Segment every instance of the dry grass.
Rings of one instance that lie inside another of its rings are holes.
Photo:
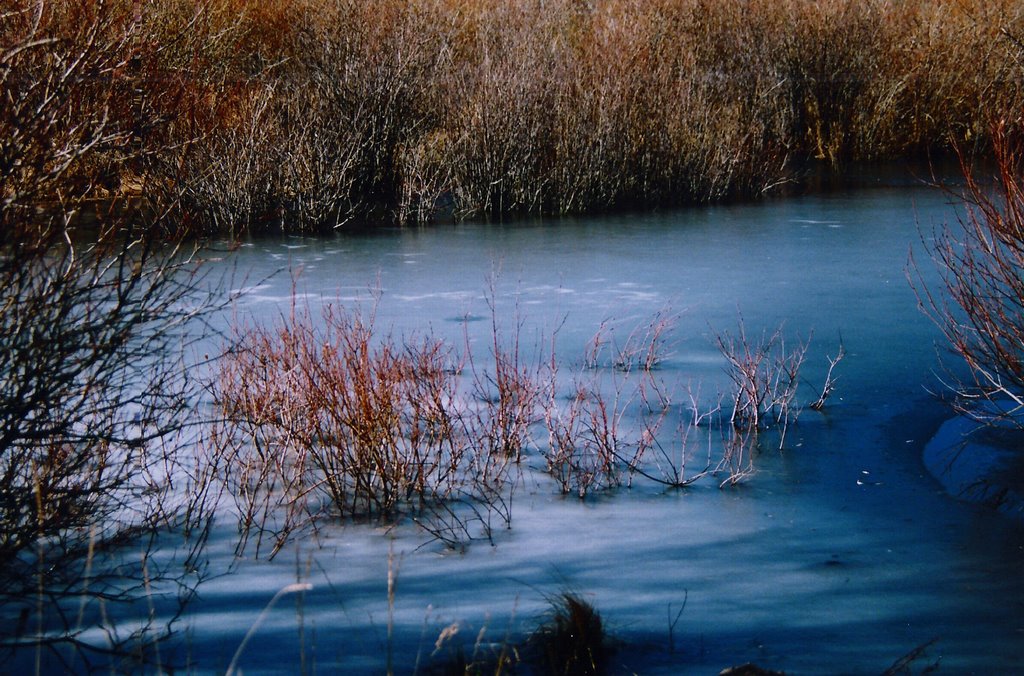
[[[195,230],[315,230],[352,222],[425,221],[442,209],[464,216],[514,213],[573,213],[759,196],[800,178],[810,163],[842,168],[848,161],[908,157],[951,148],[988,144],[992,121],[1021,110],[1019,37],[1024,34],[1024,12],[1016,2],[915,0],[911,2],[639,0],[512,2],[493,0],[277,0],[256,5],[230,0],[149,2],[137,17],[129,0],[112,0],[101,6],[98,38],[112,42],[111,60],[82,81],[78,119],[103,115],[145,152],[128,155],[115,144],[61,179],[85,176],[112,192],[180,188],[180,219]],[[45,6],[38,34],[57,41],[89,39],[78,27],[89,24],[70,6],[22,1],[0,26],[6,45]],[[21,61],[7,79],[46,80],[47,61]],[[53,197],[60,185],[42,191]]]
[[[604,674],[609,670],[613,647],[600,614],[592,604],[574,592],[564,592],[549,599],[551,607],[549,617],[529,638],[527,646],[535,655],[534,660],[540,673],[575,676]]]

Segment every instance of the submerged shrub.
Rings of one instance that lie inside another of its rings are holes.
[[[529,378],[505,384],[507,363],[499,360],[496,375],[478,376],[498,384],[498,396],[472,402],[459,392],[461,361],[445,343],[429,337],[401,342],[375,332],[373,317],[327,305],[322,312],[323,328],[315,327],[309,314],[296,312],[277,328],[245,327],[240,330],[238,349],[224,361],[216,387],[218,406],[224,417],[209,439],[213,455],[224,458],[229,482],[235,489],[244,536],[239,548],[244,548],[250,532],[255,533],[257,553],[265,537],[272,539],[272,555],[295,533],[316,528],[321,516],[393,520],[408,515],[436,537],[453,546],[478,536],[490,537],[493,519],[510,522],[508,502],[533,399]]]
[[[518,323],[506,342],[492,302],[491,353],[484,364],[470,350],[459,356],[448,344],[430,336],[400,340],[375,330],[373,314],[326,304],[319,318],[297,309],[274,326],[240,326],[234,351],[223,360],[213,389],[220,419],[207,439],[210,454],[223,469],[238,506],[244,550],[252,537],[258,554],[267,545],[272,556],[296,534],[316,530],[322,518],[373,519],[391,523],[409,518],[442,542],[457,548],[478,537],[491,538],[495,524],[512,525],[511,500],[525,458],[539,457],[560,492],[584,498],[595,492],[632,484],[637,475],[664,486],[683,488],[708,475],[724,475],[721,485],[738,483],[752,473],[752,457],[761,430],[777,430],[782,446],[787,428],[799,415],[796,391],[806,343],[787,351],[780,330],[750,342],[741,324],[738,335],[718,335],[733,389],[710,407],[689,387],[690,411],[683,411],[676,438],[660,434],[673,406],[673,384],[659,381],[650,367],[636,369],[637,382],[613,360],[604,367],[614,378],[609,387],[599,371],[586,380],[581,372],[561,381],[554,352],[546,369],[531,365],[520,351]],[[646,338],[631,338],[641,362],[657,354],[668,329],[660,312],[647,327]],[[843,352],[830,363],[821,394],[811,407],[819,410],[834,387],[833,371]],[[601,331],[588,348],[584,369],[595,372],[601,349]],[[723,416],[723,400],[733,407]]]

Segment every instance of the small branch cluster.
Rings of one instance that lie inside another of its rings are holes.
[[[646,469],[639,463],[635,463],[636,471],[651,480],[673,488],[684,488],[723,468],[720,462],[716,467],[713,457],[715,423],[720,421],[722,398],[721,394],[714,405],[706,408],[701,403],[700,390],[687,387],[687,414],[680,417],[676,438],[668,444],[663,444],[655,436],[650,451],[652,468]],[[695,447],[706,449],[706,459],[699,470],[693,471],[687,467],[694,454]],[[661,397],[660,413],[662,420],[671,403]]]
[[[625,409],[617,400],[607,401],[596,384],[588,385],[576,382],[564,405],[559,405],[556,394],[552,389],[551,400],[545,410],[545,424],[548,434],[548,444],[544,453],[547,471],[554,477],[563,493],[577,495],[582,498],[592,491],[606,489],[620,485],[622,481],[622,460],[627,443],[622,436],[621,424]]]
[[[834,375],[835,368],[842,360],[846,354],[844,345],[840,339],[838,351],[835,357],[826,357],[829,363],[829,367],[819,396],[815,401],[808,405],[809,408],[816,411],[820,411],[824,409],[827,399],[831,396],[835,389],[837,379]]]
[[[668,357],[671,346],[669,337],[678,322],[679,316],[673,312],[669,306],[654,314],[650,319],[635,326],[619,346],[612,335],[615,329],[607,319],[602,323],[585,347],[583,364],[587,368],[597,368],[601,365],[606,346],[611,350],[610,362],[614,368],[625,373],[633,371],[649,372],[655,369]]]
[[[785,435],[789,425],[796,420],[799,410],[795,403],[799,380],[799,371],[804,361],[808,344],[799,342],[791,349],[787,349],[781,327],[771,334],[763,333],[755,343],[749,340],[741,317],[738,331],[735,335],[725,332],[717,335],[715,340],[727,363],[727,373],[733,385],[731,397],[732,407],[730,421],[735,428],[753,432],[769,426],[777,426],[781,433],[780,446],[784,445]]]

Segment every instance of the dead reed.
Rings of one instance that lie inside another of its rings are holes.
[[[685,0],[512,3],[496,0],[339,0],[276,0],[256,6],[236,0],[161,0],[137,6],[127,0],[107,0],[95,37],[111,41],[111,59],[82,80],[77,117],[106,116],[108,127],[130,130],[131,159],[114,145],[61,177],[87,176],[111,195],[179,186],[179,219],[195,231],[316,230],[352,222],[425,221],[442,209],[460,215],[591,212],[618,208],[756,197],[798,180],[811,162],[841,169],[848,161],[910,157],[989,143],[992,121],[1020,109],[1019,39],[1024,33],[1024,11],[1014,2],[800,0],[737,2]],[[36,0],[22,0],[4,16],[0,34],[11,36],[39,13],[38,35],[55,43],[85,38],[77,11]],[[39,80],[46,65],[6,76]]]

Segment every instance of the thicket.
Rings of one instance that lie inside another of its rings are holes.
[[[97,202],[128,175],[145,182],[155,155],[172,156],[165,118],[156,107],[169,102],[140,95],[139,82],[123,75],[144,68],[131,8],[100,3],[31,3],[0,8],[0,462],[0,662],[29,655],[36,672],[118,669],[123,665],[170,665],[159,646],[205,573],[202,554],[217,492],[211,469],[193,453],[199,420],[193,413],[200,387],[192,368],[198,359],[192,348],[205,334],[204,318],[222,307],[215,290],[203,279],[194,250],[178,239],[179,205],[170,186],[135,185],[132,205]]]
[[[129,35],[118,43],[120,66],[94,75],[88,87],[102,99],[119,100],[102,114],[134,130],[130,143],[142,150],[127,161],[117,152],[105,154],[96,193],[130,195],[144,182],[151,187],[185,186],[180,220],[198,231],[311,230],[357,221],[425,222],[442,210],[460,216],[578,212],[755,197],[800,180],[809,162],[840,169],[850,161],[901,158],[988,142],[992,120],[1019,116],[1023,97],[1014,47],[1024,31],[1024,9],[1017,2],[866,1],[555,0],[525,3],[502,0],[281,0],[253,4],[237,0],[111,0],[90,5],[123,16]],[[6,47],[26,15],[41,14],[37,37],[59,44],[79,31],[73,10],[35,0],[19,0],[2,14]],[[55,64],[42,59],[17,76],[24,81],[38,79]]]
[[[489,538],[495,525],[510,526],[512,494],[537,395],[536,387],[518,355],[503,348],[496,328],[494,365],[478,372],[470,357],[458,356],[450,345],[430,336],[400,340],[376,330],[372,314],[328,305],[323,311],[319,328],[307,310],[296,310],[276,327],[240,326],[235,350],[222,363],[214,390],[222,415],[207,441],[211,454],[219,459],[239,512],[242,551],[251,543],[258,556],[263,548],[272,556],[295,535],[315,530],[324,518],[397,520],[408,515],[436,538],[454,546],[479,536]],[[469,392],[460,374],[469,373]]]

